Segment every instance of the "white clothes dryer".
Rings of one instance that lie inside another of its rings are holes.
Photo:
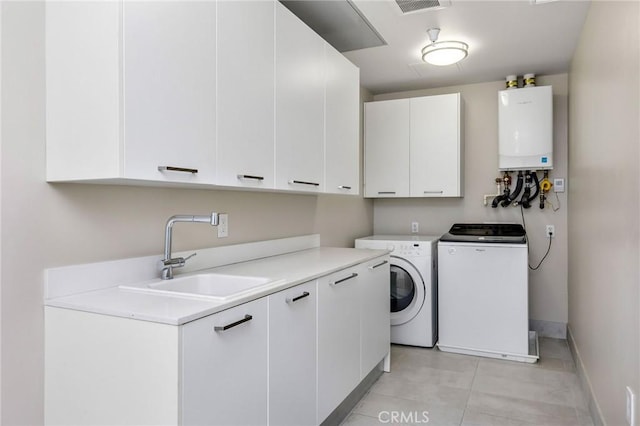
[[[425,347],[432,347],[436,344],[438,334],[437,329],[437,254],[436,245],[439,237],[433,236],[376,235],[355,240],[355,247],[369,249],[385,249],[390,250],[390,271],[391,343]]]

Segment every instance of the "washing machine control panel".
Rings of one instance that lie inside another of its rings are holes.
[[[401,244],[396,244],[394,250],[393,254],[401,256],[420,256],[425,254],[425,249],[418,243],[403,243]]]

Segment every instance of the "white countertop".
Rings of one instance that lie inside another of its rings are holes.
[[[92,289],[91,283],[87,283],[85,287],[92,290],[69,295],[45,299],[45,305],[50,306],[175,325],[180,325],[268,295],[288,288],[388,254],[388,250],[379,250],[317,247],[290,253],[284,254],[198,271],[198,273],[211,272],[233,275],[265,277],[278,282],[257,289],[249,294],[240,295],[223,302],[195,297],[186,297],[175,295],[153,294],[120,288],[117,284],[106,288]]]

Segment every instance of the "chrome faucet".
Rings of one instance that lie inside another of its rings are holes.
[[[185,258],[181,257],[176,258],[172,258],[171,252],[172,240],[172,228],[175,223],[180,222],[190,222],[207,223],[213,226],[218,226],[219,214],[212,211],[211,215],[177,215],[170,217],[166,224],[165,231],[165,237],[164,258],[161,262],[162,266],[161,277],[164,280],[168,280],[173,278],[173,268],[183,267],[188,259],[196,255],[196,252]]]

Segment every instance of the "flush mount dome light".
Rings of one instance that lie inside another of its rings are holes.
[[[437,41],[440,30],[439,28],[432,28],[427,30],[431,43],[422,49],[422,60],[433,65],[444,66],[454,64],[465,58],[468,54],[468,46],[466,43],[458,41]]]

